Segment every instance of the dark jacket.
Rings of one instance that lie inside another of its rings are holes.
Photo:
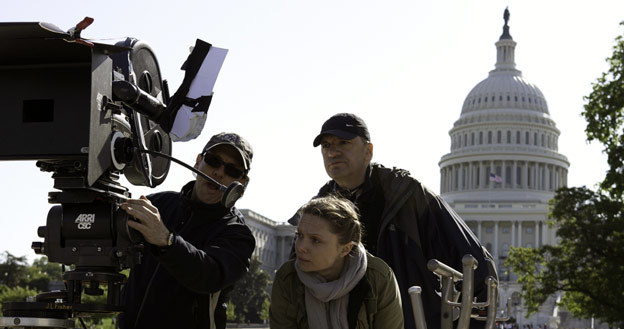
[[[403,317],[397,284],[391,269],[380,259],[368,254],[367,259],[368,265],[365,275],[349,294],[349,299],[347,309],[347,317],[350,329],[403,329]],[[305,305],[305,287],[298,277],[294,264],[295,260],[290,260],[280,267],[276,274],[272,290],[270,317],[271,329],[309,329]]]
[[[148,198],[159,210],[162,219],[167,228],[176,234],[173,246],[163,249],[147,244],[141,264],[132,268],[127,284],[123,287],[122,296],[126,311],[119,316],[120,328],[225,328],[227,295],[233,284],[247,272],[251,256],[255,247],[255,240],[241,213],[233,207],[228,209],[218,205],[208,205],[191,201],[189,196],[194,183],[190,182],[179,192],[164,192],[151,195]],[[210,327],[213,321],[216,327]]]
[[[405,328],[415,329],[411,303],[408,292],[409,287],[421,285],[424,311],[428,328],[440,328],[440,296],[435,292],[440,290],[439,280],[426,266],[429,259],[436,259],[462,272],[462,257],[466,254],[470,254],[477,259],[479,265],[475,272],[475,294],[479,301],[485,301],[487,296],[485,281],[488,275],[497,278],[492,258],[465,223],[443,199],[425,187],[417,180],[411,177],[406,170],[386,168],[379,164],[371,164],[361,194],[374,192],[383,195],[384,203],[377,224],[377,243],[374,255],[383,259],[394,271],[401,293],[405,323]],[[336,184],[332,179],[319,190],[318,196],[324,196],[338,191]],[[358,205],[367,198],[354,198],[354,203],[361,209],[367,205]]]

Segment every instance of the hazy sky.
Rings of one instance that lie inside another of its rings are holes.
[[[502,33],[504,8],[510,6],[510,32],[516,43],[516,64],[526,80],[537,85],[546,97],[550,113],[560,130],[559,149],[570,161],[568,184],[594,186],[604,175],[606,164],[599,144],[586,144],[584,131],[585,123],[580,114],[592,83],[608,67],[605,58],[611,55],[615,37],[624,32],[624,1],[554,1],[512,0],[449,1],[287,0],[239,1],[12,1],[2,5],[0,22],[51,22],[66,31],[87,15],[96,20],[82,35],[106,43],[106,39],[130,36],[146,41],[155,51],[164,78],[168,79],[173,94],[184,75],[179,69],[196,37],[230,50],[215,86],[215,93],[203,134],[195,141],[174,144],[173,156],[191,164],[211,134],[223,131],[236,131],[249,140],[255,151],[249,188],[238,204],[277,221],[285,220],[327,180],[319,149],[312,148],[312,141],[327,118],[338,112],[355,112],[368,123],[374,147],[374,161],[407,169],[431,189],[439,191],[439,159],[451,149],[448,132],[459,117],[464,99],[472,88],[494,68],[496,51],[494,44]],[[37,227],[45,224],[48,210],[47,193],[52,190],[51,173],[40,173],[33,162],[5,162],[0,162],[0,250],[34,257],[29,245],[35,240]],[[182,167],[173,164],[167,180],[155,190],[177,190],[193,176]],[[153,191],[126,183],[135,197]]]

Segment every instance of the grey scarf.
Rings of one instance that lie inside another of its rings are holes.
[[[345,257],[344,266],[338,280],[327,282],[321,275],[314,273],[306,273],[300,270],[297,262],[295,262],[295,267],[299,278],[305,287],[305,301],[308,323],[310,329],[348,329],[347,309],[349,292],[355,287],[365,274],[367,267],[366,251],[363,245],[359,243],[350,254]]]

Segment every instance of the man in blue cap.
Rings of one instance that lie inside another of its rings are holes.
[[[364,243],[368,251],[384,260],[395,272],[402,298],[405,328],[416,329],[407,288],[421,286],[427,328],[440,328],[440,297],[436,291],[440,290],[439,279],[425,266],[430,259],[436,259],[462,272],[462,256],[469,253],[480,263],[475,271],[475,294],[481,302],[487,299],[485,281],[488,275],[497,277],[491,256],[461,219],[443,199],[425,187],[405,170],[395,168],[391,169],[372,162],[373,146],[367,126],[359,116],[348,113],[338,113],[327,120],[313,143],[314,147],[320,146],[326,172],[331,179],[319,191],[317,197],[336,194],[352,201],[359,209],[364,230]],[[299,220],[296,215],[288,221],[295,226]]]

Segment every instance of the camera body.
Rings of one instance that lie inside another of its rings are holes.
[[[35,160],[39,169],[52,173],[55,190],[49,193],[49,202],[53,205],[48,214],[46,225],[38,228],[38,235],[45,240],[31,244],[36,253],[45,254],[50,261],[75,266],[75,270],[63,273],[67,291],[61,298],[57,294],[37,296],[37,303],[4,303],[3,312],[9,316],[24,316],[55,307],[62,300],[60,311],[69,316],[73,311],[88,312],[121,312],[119,293],[123,277],[118,271],[140,263],[142,250],[141,235],[127,226],[127,221],[132,219],[118,206],[130,196],[129,190],[117,181],[122,174],[133,184],[154,187],[164,182],[171,162],[166,158],[132,151],[139,149],[171,155],[171,139],[155,118],[166,108],[169,96],[154,53],[148,45],[135,39],[129,38],[114,45],[93,43],[77,38],[47,23],[0,23],[0,141],[0,160]],[[108,285],[108,304],[85,308],[80,302],[80,293],[101,294],[100,283]],[[116,96],[114,86],[120,84],[138,89],[143,101],[131,102]]]

